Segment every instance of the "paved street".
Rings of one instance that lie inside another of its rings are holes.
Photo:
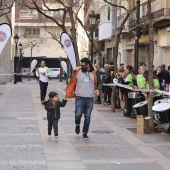
[[[67,107],[61,108],[61,118],[59,122],[59,139],[55,140],[53,135],[49,137],[47,134],[47,127],[46,112],[44,108],[40,103],[39,86],[36,80],[27,81],[26,78],[23,83],[18,83],[15,86],[12,82],[6,85],[1,85],[0,88],[0,170],[71,170],[86,170],[166,170],[170,170],[170,135],[162,135],[158,133],[152,134],[138,135],[134,133],[136,126],[136,120],[123,117],[120,109],[115,113],[108,112],[110,106],[94,105],[94,109],[92,113],[92,117],[89,135],[90,139],[88,140],[83,140],[82,135],[76,135],[74,131],[75,127],[74,122],[74,99],[68,99]],[[54,79],[49,82],[48,92],[55,89],[59,94],[60,100],[64,96],[65,82],[59,83],[58,80]]]

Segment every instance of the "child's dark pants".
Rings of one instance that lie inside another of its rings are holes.
[[[57,136],[58,136],[58,124],[59,118],[55,118],[53,119],[48,119],[48,131],[51,131],[52,129],[52,125],[54,130],[54,135]]]

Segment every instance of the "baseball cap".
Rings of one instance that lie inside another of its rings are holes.
[[[80,62],[85,62],[86,64],[90,64],[90,60],[87,58],[85,57],[81,59]]]

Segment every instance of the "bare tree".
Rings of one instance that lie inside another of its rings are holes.
[[[148,18],[149,32],[149,54],[150,54],[148,58],[148,68],[149,76],[148,74],[149,82],[149,89],[154,89],[153,84],[153,67],[154,51],[154,41],[153,43],[154,30],[153,26],[154,22],[153,20],[154,18],[151,8],[151,0],[148,0],[148,15],[147,13]],[[149,124],[150,131],[152,132],[154,127],[154,124],[153,119],[154,121],[152,108],[153,102],[153,98],[154,92],[150,92],[149,94],[148,107],[148,114],[151,118]]]
[[[73,8],[75,8],[77,3],[80,2],[77,0],[75,4],[73,0],[68,1],[68,3],[66,3],[60,0],[53,0],[54,3],[59,5],[56,7],[50,7],[46,0],[42,0],[42,2],[43,6],[40,5],[40,0],[18,0],[18,3],[23,6],[32,10],[36,10],[45,18],[52,21],[53,22],[64,32],[68,33],[66,23],[68,19],[67,14],[69,14],[71,23],[71,37],[73,42],[74,50],[75,48],[76,62],[78,65],[79,61],[79,57],[77,44],[76,37],[76,26],[75,19],[74,15]],[[59,16],[61,17],[51,16],[48,13],[48,12],[58,13],[63,14]],[[53,36],[52,36],[53,38],[55,37]],[[49,30],[48,32],[50,32]],[[51,35],[53,35],[52,33]]]
[[[116,65],[117,66],[118,51],[120,40],[122,32],[123,29],[125,24],[129,17],[132,12],[135,11],[136,7],[136,6],[133,5],[133,7],[129,9],[128,9],[125,7],[116,3],[113,3],[107,0],[103,0],[103,1],[112,6],[118,9],[124,9],[126,14],[121,24],[120,23],[120,27],[115,36],[115,51],[113,55],[113,61],[115,68],[114,66],[115,71],[114,72],[114,76],[116,77],[117,69]],[[111,109],[114,113],[115,111],[115,100],[114,95],[115,97],[115,87],[113,87],[112,94],[111,100],[112,98],[111,104],[112,102],[111,107]],[[134,0],[133,0],[133,4],[134,4]]]
[[[5,16],[10,13],[15,0],[0,0],[0,17]]]

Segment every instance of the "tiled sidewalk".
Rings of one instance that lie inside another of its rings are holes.
[[[82,138],[81,134],[76,135],[74,131],[75,127],[74,122],[74,99],[68,99],[67,107],[61,108],[61,118],[59,122],[59,139],[55,140],[53,135],[49,137],[47,134],[47,127],[46,112],[40,103],[39,94],[39,84],[33,80],[29,82],[18,83],[17,85],[13,85],[12,83],[1,87],[5,88],[4,92],[0,97],[0,148],[0,170],[12,169],[25,169],[36,170],[41,169],[58,170],[77,169],[81,170],[85,169],[94,170],[157,170],[170,169],[170,164],[169,160],[170,156],[170,136],[166,135],[156,134],[138,135],[128,130],[136,128],[136,120],[123,117],[121,111],[114,113],[107,112],[104,110],[109,110],[109,106],[95,105],[93,110],[89,134],[90,139],[87,141]],[[64,96],[65,82],[59,83],[58,80],[50,80],[48,91],[55,90],[59,93],[60,100]]]

